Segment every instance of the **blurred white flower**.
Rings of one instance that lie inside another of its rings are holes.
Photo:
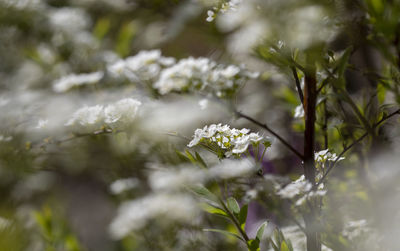
[[[304,117],[304,109],[302,104],[298,105],[295,109],[294,118],[300,118]]]
[[[276,188],[278,189],[277,194],[278,195],[283,198],[287,199],[291,199],[299,195],[306,193],[310,191],[312,187],[312,184],[305,180],[305,176],[303,175],[295,181],[283,187],[283,188],[278,185]]]
[[[210,168],[209,172],[210,178],[223,179],[229,179],[241,177],[245,177],[252,174],[256,173],[257,169],[257,168],[254,162],[248,159],[237,160],[225,159],[218,164]]]
[[[127,178],[125,179],[119,179],[113,182],[110,186],[110,190],[112,194],[119,194],[125,191],[129,190],[138,186],[139,184],[139,180],[134,178]]]
[[[90,24],[90,18],[84,10],[80,8],[73,8],[66,7],[62,8],[55,8],[48,12],[49,18],[50,23],[55,31],[61,31],[71,36],[75,36],[77,32],[78,33],[88,28]]]
[[[196,58],[191,57],[182,59],[176,64],[162,71],[158,80],[153,86],[158,89],[159,93],[163,95],[173,91],[179,91],[198,90],[203,91],[208,88],[213,93],[220,97],[226,96],[246,80],[250,78],[255,78],[259,75],[251,73],[237,66],[231,65],[225,66],[217,63],[207,58]]]
[[[36,127],[36,129],[42,129],[46,127],[49,122],[49,120],[45,119],[39,119],[38,123]]]
[[[74,87],[85,85],[95,84],[99,82],[103,77],[104,73],[100,71],[97,72],[96,72],[85,74],[71,74],[63,77],[53,82],[53,90],[58,93],[66,92],[67,91]]]
[[[123,76],[133,82],[138,82],[150,80],[156,81],[158,78],[161,70],[166,67],[170,66],[175,63],[175,59],[168,57],[163,57],[160,50],[153,50],[149,51],[140,51],[136,56],[129,57],[124,60],[120,60],[107,66],[108,71],[115,77]]]
[[[121,239],[132,231],[138,230],[145,226],[148,221],[153,218],[158,218],[158,223],[164,223],[169,221],[173,221],[190,223],[199,213],[199,208],[196,202],[189,196],[181,194],[175,194],[157,193],[125,203],[119,208],[119,212],[116,218],[112,222],[110,226],[110,232],[113,238],[117,239]]]
[[[104,111],[105,115],[105,123],[110,124],[116,123],[117,122],[124,123],[128,123],[132,122],[134,118],[135,118],[139,108],[142,104],[140,101],[131,98],[127,98],[119,101],[114,104],[111,104],[105,107]]]
[[[208,99],[201,99],[198,104],[199,104],[201,110],[203,110],[207,109],[209,101]]]
[[[0,142],[8,142],[12,140],[14,138],[11,136],[0,135]]]
[[[126,126],[129,126],[136,116],[138,110],[142,103],[135,99],[130,98],[126,98],[118,101],[112,104],[106,106],[100,105],[90,106],[85,106],[76,111],[72,116],[67,122],[65,126],[77,126],[89,127],[86,129],[98,129],[102,126],[106,125],[112,128],[118,127],[122,128]]]

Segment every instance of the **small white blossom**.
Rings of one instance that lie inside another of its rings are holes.
[[[207,14],[208,16],[206,20],[208,22],[212,22],[213,21],[215,17],[215,13],[213,11],[209,10],[208,9]]]
[[[301,104],[295,108],[294,118],[300,118],[304,117],[304,109],[302,104]]]
[[[220,13],[225,13],[229,11],[236,11],[238,6],[242,1],[243,0],[231,0],[223,3],[218,7],[214,7],[214,10],[215,10]],[[211,22],[215,19],[216,15],[215,11],[208,10],[207,13],[208,16],[206,20],[207,22]]]

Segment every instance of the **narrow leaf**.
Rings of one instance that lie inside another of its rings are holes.
[[[217,204],[221,204],[220,203],[216,195],[215,195],[205,187],[200,185],[191,188],[195,193],[207,199],[217,203]]]
[[[238,218],[240,224],[240,228],[241,226],[242,230],[244,230],[247,217],[248,207],[247,203],[246,205],[243,206],[240,210]]]
[[[258,229],[256,234],[256,238],[259,240],[261,240],[264,233],[264,231],[268,223],[269,222],[265,222],[263,223],[262,223]]]
[[[203,166],[201,167],[207,168],[207,165],[200,155],[199,156],[198,152],[195,152],[196,158],[198,162]]]
[[[239,204],[238,203],[233,197],[229,197],[227,200],[227,205],[228,207],[233,213],[238,214],[239,214],[240,210]]]
[[[244,242],[246,241],[241,237],[238,235],[234,233],[223,230],[215,229],[203,229],[203,231],[208,232],[215,232],[223,234],[228,236],[232,236]]]
[[[289,251],[289,249],[285,241],[282,241],[280,250],[283,251]]]

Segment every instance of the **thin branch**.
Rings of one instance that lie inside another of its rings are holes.
[[[230,219],[231,219],[235,226],[242,236],[246,242],[247,243],[250,239],[246,233],[241,227],[239,222],[238,222],[236,218],[231,212],[223,201],[223,200],[219,198],[219,200],[224,209],[228,215]]]
[[[291,68],[293,76],[295,80],[296,86],[300,100],[303,106],[304,109],[304,97],[301,87],[300,81],[298,77],[296,68],[293,65]]]
[[[316,186],[317,187],[324,181],[330,172],[335,166],[336,164],[343,155],[354,146],[363,140],[368,134],[368,132],[365,133],[354,141],[350,145],[346,146],[343,150],[337,157],[329,166],[327,170]],[[373,127],[374,130],[376,128],[385,121],[394,116],[397,114],[400,114],[400,109],[399,109],[384,117],[376,123]]]
[[[267,131],[273,135],[285,146],[301,159],[303,160],[304,159],[303,155],[299,152],[284,139],[274,131],[265,124],[261,122],[257,121],[257,120],[242,113],[238,111],[235,111],[235,114],[239,117],[243,118],[265,129]]]

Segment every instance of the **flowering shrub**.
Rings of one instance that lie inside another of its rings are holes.
[[[397,250],[399,246],[399,183],[398,153],[400,138],[398,123],[400,96],[400,35],[399,31],[400,5],[397,1],[367,0],[347,1],[207,0],[118,0],[108,1],[0,0],[0,120],[0,188],[2,200],[0,204],[0,250],[108,251],[119,250],[246,250],[250,251]]]

